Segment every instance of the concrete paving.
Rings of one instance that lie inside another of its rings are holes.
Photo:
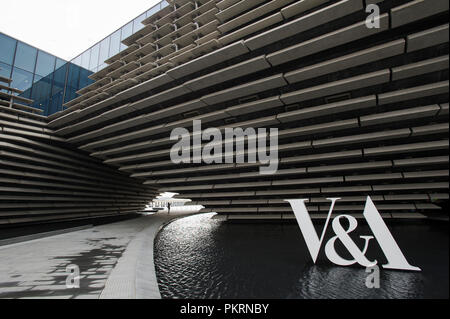
[[[174,219],[191,215],[190,213],[160,213],[158,214],[92,228],[41,239],[0,247],[0,298],[88,299],[123,299],[160,298],[153,260],[153,242],[158,232],[163,225]],[[65,268],[70,265],[77,265],[80,270],[80,288],[69,289],[65,283],[69,275]]]

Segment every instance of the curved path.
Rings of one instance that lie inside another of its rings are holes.
[[[153,215],[59,235],[0,247],[0,298],[64,298],[143,299],[150,299],[161,298],[156,278],[153,256],[153,242],[158,232],[163,225],[174,219],[192,215],[191,213],[162,213]],[[77,265],[80,270],[80,288],[67,289],[66,282],[68,275],[65,268],[70,265]]]

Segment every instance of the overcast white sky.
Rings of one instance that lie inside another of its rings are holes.
[[[9,1],[2,1],[1,8],[0,31],[11,36],[66,60],[72,59],[125,24],[160,2],[160,0],[13,0]]]

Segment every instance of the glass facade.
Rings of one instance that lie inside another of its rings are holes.
[[[164,0],[125,25],[98,43],[82,53],[70,62],[95,73],[103,69],[107,64],[104,62],[111,57],[117,54],[128,47],[122,43],[122,41],[144,27],[144,26],[141,22],[150,16],[169,5],[166,0]]]
[[[87,77],[92,74],[101,70],[107,66],[106,60],[128,47],[121,42],[142,28],[142,21],[168,5],[167,1],[162,1],[101,41],[79,55],[69,62],[52,55],[6,35],[0,32],[0,76],[12,79],[11,86],[24,91],[21,96],[35,100],[33,106],[44,110],[44,115],[50,115],[62,110],[64,104],[77,97],[77,91],[95,82]]]
[[[77,96],[76,91],[93,82],[88,77],[92,72],[70,63],[48,53],[33,47],[25,43],[12,38],[4,34],[0,33],[0,76],[12,79],[11,86],[24,92],[19,95],[35,100],[32,106],[44,110],[44,115],[49,115],[62,110],[63,102],[69,101]],[[67,77],[68,71],[76,69],[75,73],[76,75],[70,78]]]

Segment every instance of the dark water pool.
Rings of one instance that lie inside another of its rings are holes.
[[[381,270],[381,289],[368,289],[365,284],[367,276],[364,269],[357,267],[345,268],[333,266],[327,261],[322,248],[317,265],[313,264],[299,228],[296,224],[232,224],[212,219],[213,214],[204,214],[178,220],[170,224],[160,232],[155,244],[155,260],[158,279],[162,296],[166,298],[216,299],[271,298],[279,299],[292,298],[391,298],[449,298],[449,248],[448,225],[430,222],[406,222],[390,224],[389,228],[410,263],[423,269],[421,273]],[[384,263],[385,259],[374,241],[367,255]],[[355,243],[359,235],[371,235],[367,226],[361,224],[355,237]],[[318,230],[321,231],[323,224],[317,224]]]

